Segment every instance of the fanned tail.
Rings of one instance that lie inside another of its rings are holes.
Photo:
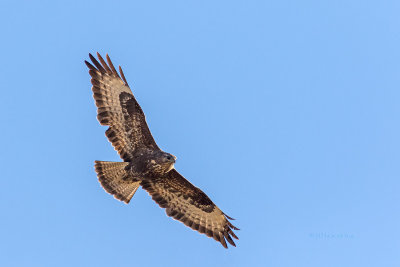
[[[95,169],[97,173],[98,179],[105,191],[113,195],[115,198],[128,204],[140,185],[140,181],[132,181],[131,179],[127,179],[128,177],[128,173],[125,168],[130,163],[126,162],[113,162],[99,161],[95,161]]]

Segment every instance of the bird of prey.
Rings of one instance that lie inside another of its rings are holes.
[[[95,161],[95,169],[100,183],[105,190],[119,200],[128,204],[135,193],[140,186],[149,193],[152,198],[161,208],[165,208],[167,215],[183,223],[194,230],[213,238],[227,248],[226,240],[232,245],[236,246],[232,238],[238,239],[232,230],[240,230],[230,223],[228,219],[233,220],[218,208],[203,191],[193,185],[173,168],[177,157],[163,151],[159,148],[151,134],[145,119],[144,113],[136,100],[120,66],[118,74],[108,55],[106,55],[107,62],[97,53],[99,61],[89,53],[92,64],[86,61],[91,79],[93,95],[97,109],[97,117],[101,125],[109,126],[105,133],[107,137],[124,162]]]

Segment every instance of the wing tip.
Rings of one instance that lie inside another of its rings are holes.
[[[225,215],[224,216],[231,220],[236,220],[236,219],[229,216],[223,212],[221,212]]]
[[[91,63],[86,60],[84,62],[89,69],[90,70],[96,70],[96,69]]]

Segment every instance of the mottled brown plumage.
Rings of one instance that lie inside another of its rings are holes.
[[[97,53],[99,61],[89,53],[89,56],[93,64],[85,61],[91,77],[92,89],[98,113],[97,117],[101,125],[110,126],[106,131],[107,137],[122,158],[124,162],[113,162],[95,161],[95,167],[99,181],[106,192],[111,194],[117,199],[129,203],[139,186],[146,190],[160,207],[165,208],[167,215],[182,222],[187,226],[214,239],[227,248],[226,240],[235,247],[232,237],[238,239],[232,230],[239,230],[229,222],[230,217],[225,214],[209,199],[207,195],[188,181],[174,169],[176,157],[161,150],[157,145],[147,125],[143,111],[133,95],[120,66],[118,74],[108,55],[106,55],[106,61]]]

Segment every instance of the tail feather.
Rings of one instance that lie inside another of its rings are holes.
[[[140,181],[133,181],[129,179],[126,179],[128,174],[125,168],[129,163],[127,162],[115,162],[95,161],[95,169],[97,173],[98,179],[105,191],[113,195],[117,199],[123,201],[128,204],[140,185]]]

